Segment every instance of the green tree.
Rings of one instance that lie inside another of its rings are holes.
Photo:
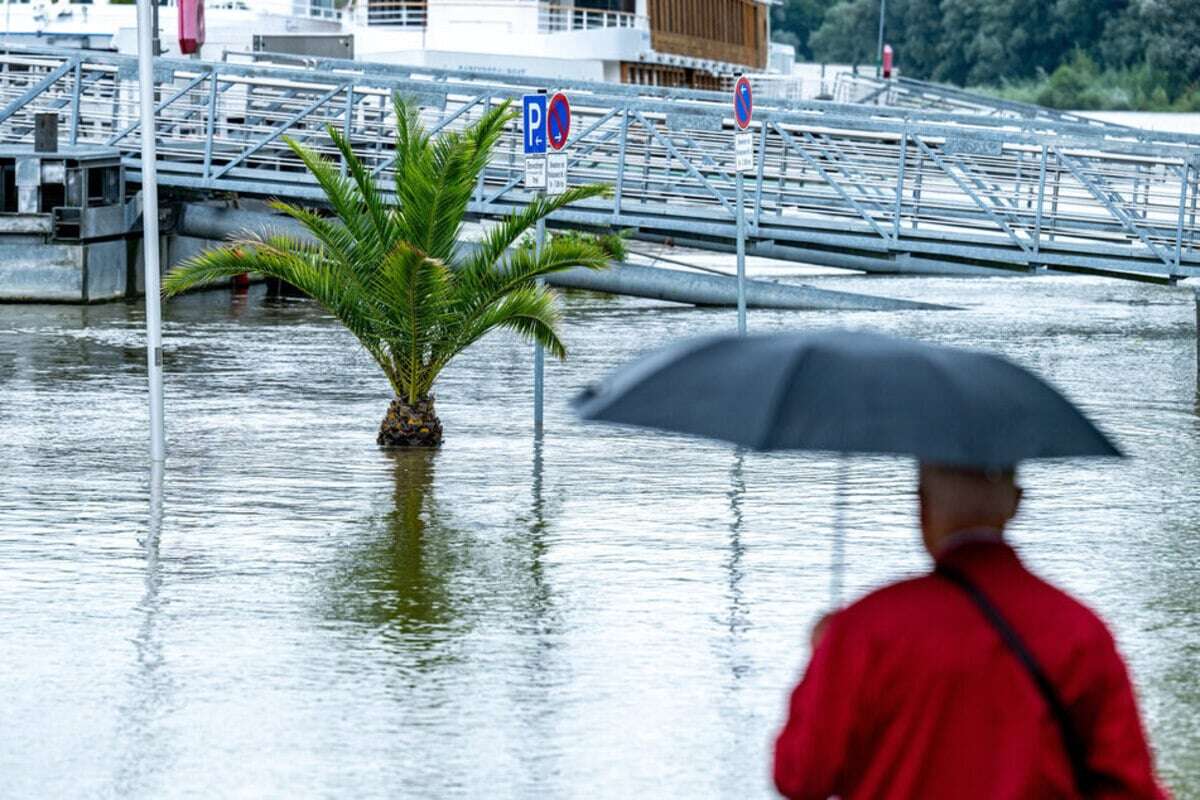
[[[796,50],[797,60],[808,61],[814,57],[808,43],[811,34],[820,27],[828,8],[833,4],[833,0],[785,0],[771,8],[772,37],[774,41],[792,45]]]
[[[914,78],[925,78],[932,75],[942,59],[942,44],[944,37],[940,1],[936,0],[891,0],[887,7],[885,38],[896,50],[896,64],[901,73]]]
[[[1146,61],[1152,70],[1163,74],[1168,82],[1164,89],[1172,99],[1184,93],[1188,88],[1200,88],[1200,8],[1195,0],[1155,0],[1145,3],[1140,12],[1146,37]]]
[[[376,440],[382,446],[438,446],[443,428],[434,408],[433,386],[440,373],[457,354],[495,328],[507,328],[537,342],[561,359],[566,352],[557,330],[560,314],[554,292],[537,281],[542,276],[579,265],[599,270],[609,259],[597,244],[579,239],[555,238],[540,253],[513,245],[539,220],[568,205],[609,191],[598,185],[575,188],[558,197],[535,200],[488,231],[473,249],[460,243],[467,208],[475,186],[506,126],[514,117],[507,104],[486,113],[466,130],[430,137],[420,123],[416,108],[397,99],[393,200],[389,200],[339,131],[331,126],[327,131],[348,168],[344,177],[338,165],[292,139],[287,142],[323,189],[335,220],[290,203],[276,201],[273,207],[302,224],[314,241],[277,233],[244,236],[184,263],[169,274],[163,287],[168,296],[220,279],[252,271],[288,282],[316,300],[353,334],[386,374],[395,394]]]
[[[810,36],[809,47],[818,61],[858,64],[872,64],[877,60],[877,37],[879,0],[841,0],[828,9],[820,27]]]

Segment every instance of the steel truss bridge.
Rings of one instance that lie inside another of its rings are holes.
[[[748,253],[871,271],[1055,270],[1164,281],[1200,275],[1200,136],[1156,133],[1091,121],[1030,106],[1001,103],[916,81],[876,82],[861,80],[850,103],[758,100],[753,123],[758,169],[745,177]],[[464,127],[490,107],[544,87],[570,93],[574,115],[568,151],[571,183],[609,182],[614,197],[566,209],[553,220],[563,226],[632,228],[640,237],[732,251],[736,234],[731,102],[724,93],[599,84],[339,61],[259,56],[242,63],[165,59],[156,60],[158,175],[163,190],[191,197],[226,193],[319,202],[322,194],[283,141],[285,134],[337,158],[325,129],[333,125],[345,133],[385,188],[391,184],[392,95],[410,97],[432,131]],[[0,56],[0,143],[32,142],[35,113],[57,112],[64,143],[119,147],[132,182],[140,180],[140,136],[136,58],[130,56],[54,48],[12,47]],[[476,190],[470,211],[481,218],[502,215],[526,203],[519,124],[514,121]]]

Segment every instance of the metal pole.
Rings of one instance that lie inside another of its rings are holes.
[[[1047,146],[1043,145],[1041,151],[1037,197],[1037,205],[1035,219],[1034,246],[1034,253],[1039,254],[1040,250],[1043,210],[1048,152]]]
[[[893,239],[898,242],[900,235],[903,191],[905,178],[908,142],[908,122],[906,121],[903,133],[900,141],[898,175],[895,202],[893,226]]]
[[[762,124],[760,128],[759,140],[757,150],[757,167],[755,197],[755,206],[753,224],[756,236],[759,232],[761,218],[763,187],[765,172],[765,164],[767,149],[767,141],[768,125]]]
[[[739,170],[736,176],[737,259],[737,291],[738,333],[743,336],[747,333],[745,279],[745,239],[746,229],[744,203],[743,173]]]
[[[878,33],[877,58],[877,70],[876,77],[882,77],[882,72],[883,51],[884,41],[884,26],[885,20],[886,0],[880,0],[880,9]]]
[[[538,342],[535,346],[534,361],[534,435],[539,437],[543,434],[544,404],[544,347]],[[546,231],[544,219],[539,219],[536,225],[535,254],[540,258],[545,244]]]
[[[627,110],[622,116],[619,151],[618,155],[617,178],[615,185],[612,221],[614,225],[618,224],[621,211],[621,207],[627,149],[629,122],[629,114]]]
[[[73,74],[73,90],[71,104],[71,120],[69,138],[69,143],[74,146],[78,143],[79,117],[80,117],[81,85],[82,72],[81,65],[81,59],[77,58],[74,65]]]
[[[1175,242],[1175,265],[1177,270],[1181,272],[1183,245],[1183,232],[1187,203],[1187,194],[1191,164],[1184,159],[1181,175],[1181,182]]]
[[[149,383],[149,407],[151,434],[150,456],[152,461],[162,461],[165,457],[162,364],[160,263],[156,161],[155,86],[153,67],[154,44],[157,38],[153,23],[155,18],[153,0],[138,0],[138,53],[140,92],[141,134],[141,175],[143,202],[143,240],[147,341],[147,360]]]
[[[1197,178],[1193,183],[1191,190],[1191,201],[1189,221],[1188,225],[1190,229],[1189,238],[1189,252],[1194,252],[1195,248],[1196,234],[1196,223],[1198,203],[1200,203],[1200,166],[1197,169]]]

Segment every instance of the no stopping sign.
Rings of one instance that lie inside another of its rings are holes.
[[[571,124],[571,114],[569,102],[565,94],[559,92],[552,97],[549,103],[547,117],[547,131],[549,145],[555,150],[562,150],[567,143]]]

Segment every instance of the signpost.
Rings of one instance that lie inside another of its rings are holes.
[[[546,163],[545,158],[547,150],[546,125],[547,107],[547,96],[543,93],[531,95],[526,95],[522,98],[523,144],[525,159],[525,189],[542,190],[546,188]]]
[[[548,104],[546,130],[549,147],[553,150],[547,156],[546,194],[553,196],[564,194],[567,188],[567,154],[563,152],[568,140],[571,124],[570,104],[565,94],[560,92],[553,95]]]
[[[740,76],[735,84],[733,96],[734,116],[736,128],[734,136],[735,144],[737,253],[737,285],[738,329],[739,335],[745,335],[747,330],[745,287],[745,244],[744,173],[754,170],[754,147],[752,135],[748,130],[752,120],[753,110],[753,95],[750,81],[744,76]]]
[[[564,194],[567,188],[567,156],[563,151],[569,138],[571,123],[570,105],[566,96],[561,92],[548,99],[544,89],[537,94],[522,96],[523,147],[525,156],[525,188],[551,195]],[[544,406],[544,348],[537,343],[534,355],[534,425],[535,437],[540,438],[543,432]],[[539,219],[536,226],[535,253],[540,256],[545,246],[545,220]],[[554,151],[548,154],[548,147]]]

